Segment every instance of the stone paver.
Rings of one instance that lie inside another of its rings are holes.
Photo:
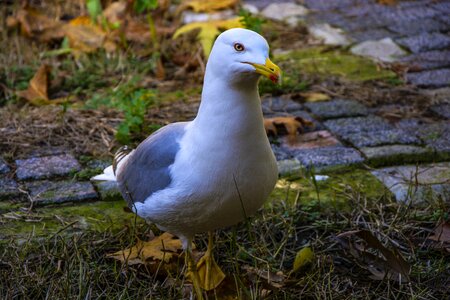
[[[393,129],[393,126],[388,123],[387,121],[380,117],[371,115],[370,116],[364,117],[345,118],[329,120],[324,122],[324,124],[329,130],[338,135],[345,135],[355,133],[367,132],[384,131]]]
[[[385,145],[400,144],[421,144],[421,140],[415,136],[408,133],[400,129],[390,129],[388,130],[381,130],[377,131],[349,133],[341,134],[341,138],[355,146],[359,148],[364,147],[369,147]]]
[[[404,58],[398,55],[389,56],[385,60],[383,55],[374,55],[374,50],[378,45],[368,47],[362,51],[356,51],[361,55],[383,61],[399,61],[407,65],[406,73],[406,81],[421,88],[432,88],[450,85],[450,65],[447,51],[450,47],[450,6],[448,1],[434,1],[430,0],[416,1],[397,1],[392,5],[384,5],[376,1],[369,0],[321,1],[307,0],[302,3],[311,10],[307,20],[307,25],[312,28],[319,23],[326,23],[336,28],[343,29],[345,34],[352,40],[362,43],[389,38],[402,47],[410,50],[412,54]],[[333,40],[333,36],[329,36],[328,40]],[[336,31],[340,37],[342,32]],[[434,70],[431,72],[422,72],[428,70]]]
[[[268,97],[262,99],[262,107],[264,114],[268,114],[276,112],[290,112],[298,110],[300,110],[303,108],[301,104],[290,99],[282,97]]]
[[[441,50],[439,51],[430,51],[417,54],[413,54],[403,58],[400,61],[408,64],[412,68],[419,71],[440,68],[450,67],[450,50]]]
[[[36,179],[49,178],[54,176],[58,176],[67,175],[75,171],[79,171],[81,167],[77,160],[73,156],[69,154],[64,154],[52,156],[36,157],[20,160],[16,160],[17,169],[16,174],[17,178],[21,180],[32,179]]]
[[[48,181],[35,181],[26,183],[26,186],[35,204],[39,205],[44,204],[54,204],[68,202],[76,202],[97,199],[97,194],[90,182],[55,181]]]
[[[388,30],[401,34],[405,36],[412,35],[416,35],[425,32],[443,31],[448,30],[448,26],[444,23],[437,20],[431,19],[425,19],[420,22],[397,22],[393,24],[388,26]]]
[[[364,160],[364,159],[357,150],[347,147],[337,146],[335,147],[330,147],[307,149],[293,151],[294,158],[296,158],[304,167],[309,168],[314,167],[315,170],[320,171],[327,169],[334,169],[356,165],[361,164]]]
[[[443,104],[439,104],[431,106],[430,109],[431,111],[439,116],[448,120],[450,120],[450,104],[448,103],[441,103]]]
[[[22,198],[23,194],[20,192],[18,183],[14,180],[6,177],[0,176],[0,200],[7,200],[11,199],[13,200],[17,200]]]
[[[10,171],[10,169],[4,160],[0,157],[0,174],[6,173]]]
[[[365,116],[368,114],[368,110],[365,106],[358,102],[353,100],[337,99],[336,100],[320,102],[308,102],[303,105],[313,113],[316,116],[322,119],[329,119],[345,117]]]
[[[351,48],[351,52],[356,55],[367,56],[380,61],[387,62],[392,62],[396,61],[400,57],[406,55],[406,52],[394,43],[391,38],[384,38],[380,40],[368,40],[356,45]]]
[[[370,164],[374,166],[390,165],[395,164],[409,163],[413,162],[422,161],[433,161],[433,153],[428,149],[424,147],[409,145],[384,145],[386,146],[370,147],[362,147],[360,150],[367,158]]]
[[[388,187],[395,196],[398,202],[399,201],[405,202],[410,201],[416,202],[425,199],[435,198],[436,199],[440,198],[445,201],[450,200],[450,163],[447,162],[428,165],[412,166],[398,166],[375,170],[371,173],[374,175]]]
[[[261,15],[267,18],[281,21],[282,20],[286,21],[289,24],[295,26],[298,20],[308,14],[308,10],[304,6],[293,3],[287,2],[282,3],[272,3],[265,8],[261,11]]]
[[[444,158],[450,154],[450,123],[445,121],[434,123],[424,123],[418,119],[406,119],[399,122],[399,123],[396,125],[404,130],[414,134],[418,136],[428,147],[432,149],[439,154]]]
[[[448,49],[450,46],[450,36],[440,33],[424,33],[406,38],[397,39],[396,42],[405,47],[409,48],[413,53],[417,53],[431,50],[444,49]]]
[[[411,83],[420,87],[444,87],[450,85],[450,69],[436,69],[438,70],[433,70],[413,73],[409,73],[406,75],[407,81]]]

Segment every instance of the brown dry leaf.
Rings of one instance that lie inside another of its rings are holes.
[[[295,142],[293,142],[288,140],[288,146],[293,149],[311,149],[315,148],[333,146],[341,144],[329,131],[323,130],[319,130],[321,131],[317,131],[300,134],[296,137]]]
[[[435,241],[441,243],[435,247],[442,249],[446,249],[445,250],[450,253],[450,223],[448,222],[443,221],[436,227],[434,231],[434,235],[433,235],[427,238],[430,240]]]
[[[42,64],[31,80],[27,89],[23,91],[16,92],[17,96],[25,99],[34,105],[41,106],[41,105],[56,104],[64,102],[64,100],[59,99],[55,101],[50,101],[48,97],[49,75],[51,69],[50,65]]]
[[[210,12],[219,10],[235,6],[238,2],[240,0],[218,0],[214,1],[194,0],[185,0],[181,5],[179,11],[185,9],[190,8],[196,12]]]
[[[107,52],[111,52],[117,49],[116,44],[112,41],[108,39],[107,33],[103,31],[100,27],[93,23],[89,17],[82,16],[74,19],[64,26],[64,30],[65,34],[69,40],[70,47],[74,50],[76,56],[80,54],[80,52],[87,52],[85,53],[93,52],[99,49],[104,48]]]
[[[134,264],[144,264],[148,261],[155,261],[153,260],[163,261],[167,263],[182,250],[182,242],[169,233],[166,232],[161,235],[147,242],[139,240],[136,245],[130,248],[116,252],[111,254],[107,254],[107,257],[113,258],[131,265]]]
[[[26,7],[18,11],[15,17],[9,17],[6,24],[10,27],[14,27],[20,24],[22,34],[28,37],[36,38],[43,42],[48,42],[54,39],[59,39],[63,38],[64,34],[62,27],[62,23],[58,21],[53,20],[41,12],[37,10],[32,8]]]
[[[263,279],[266,284],[268,288],[274,288],[278,289],[283,287],[286,280],[286,276],[283,272],[279,271],[275,273],[268,270],[264,270],[258,269],[257,268],[246,265],[245,264],[242,268],[246,271],[248,276],[252,279]]]
[[[273,135],[278,136],[280,129],[284,129],[285,132],[287,132],[288,136],[292,137],[296,136],[298,132],[303,130],[304,126],[313,126],[312,122],[303,118],[296,116],[298,117],[284,117],[264,118],[264,124],[265,128],[268,135]]]
[[[300,93],[300,97],[301,96],[308,102],[314,102],[325,101],[330,100],[330,98],[327,94],[316,92],[306,92],[304,93]]]
[[[117,1],[119,2],[114,2],[104,9],[102,13],[103,17],[110,23],[114,24],[122,21],[126,18],[130,2],[128,1],[129,2]]]
[[[352,255],[359,261],[363,267],[372,273],[371,279],[382,280],[386,278],[404,282],[409,282],[409,275],[411,271],[411,267],[404,259],[396,248],[388,249],[368,230],[358,230],[343,233],[337,236],[338,241],[349,250]],[[354,236],[355,236],[363,240],[365,244],[358,243],[349,239]],[[371,252],[367,251],[368,247],[378,251],[381,255],[374,254]]]

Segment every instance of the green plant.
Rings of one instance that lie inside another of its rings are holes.
[[[262,29],[262,25],[267,22],[265,20],[259,17],[254,15],[248,11],[244,9],[240,9],[239,13],[239,17],[240,15],[242,21],[241,21],[245,27],[246,28],[252,30],[256,32],[261,33]]]
[[[145,114],[149,106],[155,104],[156,95],[156,91],[151,89],[144,89],[137,84],[140,78],[136,76],[129,81],[116,87],[115,89],[110,89],[100,94],[95,95],[85,103],[85,108],[90,109],[96,109],[100,107],[108,107],[118,109],[124,113],[124,120],[119,125],[117,129],[116,137],[119,142],[123,144],[128,144],[131,140],[131,135],[142,132]]]

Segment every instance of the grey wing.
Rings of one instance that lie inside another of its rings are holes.
[[[167,125],[154,133],[141,143],[131,155],[124,163],[117,175],[117,181],[122,195],[127,202],[129,207],[132,208],[134,202],[143,202],[152,194],[167,187],[172,181],[169,168],[173,163],[176,155],[180,148],[179,142],[185,132],[185,127],[189,122],[180,122]]]

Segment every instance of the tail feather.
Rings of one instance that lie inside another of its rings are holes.
[[[110,181],[116,181],[116,177],[113,170],[113,166],[111,165],[104,169],[102,174],[97,175],[91,178],[91,180]]]
[[[95,176],[91,178],[91,180],[108,181],[116,181],[116,174],[120,173],[120,169],[133,152],[134,150],[131,149],[125,146],[119,149],[116,153],[113,162],[113,164],[104,169],[103,173]]]

